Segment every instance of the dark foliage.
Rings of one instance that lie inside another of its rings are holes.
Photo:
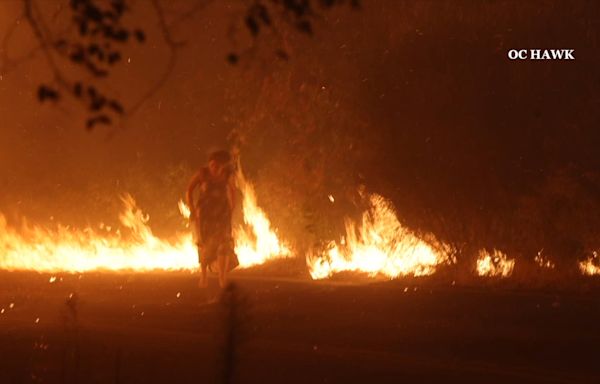
[[[145,42],[145,33],[139,29],[130,29],[123,25],[122,18],[129,8],[124,0],[112,0],[108,4],[90,0],[71,0],[70,5],[73,23],[78,26],[79,36],[78,41],[61,41],[60,47],[72,62],[84,68],[96,78],[103,78],[109,75],[111,67],[121,61],[122,55],[121,50],[124,43],[128,42],[132,35],[140,43]],[[99,124],[111,124],[113,120],[109,117],[108,113],[124,114],[124,108],[119,101],[110,99],[91,84],[87,86],[87,92],[82,92],[84,85],[78,81],[72,88],[72,95],[85,103],[90,114],[86,124],[87,129],[92,129]]]
[[[59,93],[54,88],[44,85],[40,85],[38,89],[37,97],[40,102],[43,102],[47,100],[56,101],[59,99]]]
[[[127,26],[123,21],[124,14],[131,11],[126,0],[69,0],[69,7],[72,22],[77,32],[74,38],[60,38],[54,41],[44,32],[43,23],[32,10],[32,0],[24,0],[27,16],[42,47],[46,48],[48,63],[55,73],[56,87],[41,85],[38,90],[38,99],[42,102],[47,100],[58,101],[63,92],[82,102],[89,115],[86,126],[89,131],[99,124],[111,124],[116,120],[110,115],[123,115],[127,111],[121,102],[110,97],[102,92],[98,82],[109,77],[114,66],[121,62],[126,44],[131,42],[144,43],[147,39],[146,32],[140,28]],[[258,0],[249,5],[243,17],[243,24],[252,37],[256,38],[267,29],[277,33],[278,26],[286,25],[299,32],[311,36],[314,32],[313,22],[318,16],[318,11],[326,10],[338,5],[349,5],[355,8],[359,7],[358,0],[280,0],[266,1]],[[85,73],[92,75],[92,79],[87,81],[68,79],[53,59],[54,54],[83,69]],[[147,3],[153,5],[158,14],[162,31],[166,42],[173,52],[179,43],[173,41],[159,0]],[[234,65],[240,61],[241,53],[233,52],[226,56],[226,63]],[[282,47],[275,50],[275,58],[281,60],[289,60],[289,55]],[[171,61],[168,72],[152,89],[151,94],[163,84],[173,65]]]
[[[257,38],[261,32],[268,30],[277,33],[279,25],[286,25],[303,34],[310,36],[314,35],[314,30],[313,23],[318,17],[320,10],[327,10],[340,5],[348,5],[353,8],[358,9],[360,6],[360,0],[321,0],[317,1],[305,0],[280,0],[264,1],[258,0],[246,10],[244,21],[245,27],[253,38]],[[288,54],[282,48],[278,48],[275,53],[277,58],[284,60],[289,58]],[[230,64],[236,64],[239,60],[239,53],[232,53],[228,55],[227,59]]]
[[[92,0],[70,0],[69,5],[72,22],[77,28],[77,35],[72,38],[61,38],[49,45],[44,40],[48,38],[39,27],[41,21],[35,18],[30,0],[25,0],[28,17],[34,28],[38,31],[37,36],[42,45],[47,44],[49,58],[54,54],[69,61],[93,76],[91,80],[69,80],[62,73],[53,61],[48,61],[55,73],[56,86],[41,85],[38,90],[38,98],[41,103],[47,100],[58,101],[62,93],[66,93],[78,100],[84,105],[89,114],[86,125],[89,131],[99,124],[110,124],[115,120],[109,116],[113,114],[122,115],[125,111],[121,102],[113,99],[101,91],[96,82],[109,76],[112,67],[121,61],[124,44],[130,41],[133,36],[138,43],[143,43],[146,39],[146,35],[141,29],[128,27],[123,24],[122,18],[129,9],[125,0],[112,0],[108,2]]]

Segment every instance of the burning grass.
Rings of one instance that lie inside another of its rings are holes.
[[[442,266],[456,263],[456,252],[451,246],[439,241],[432,235],[419,235],[402,225],[391,203],[379,194],[367,195],[368,206],[359,223],[346,219],[346,234],[337,241],[331,241],[322,249],[313,251],[306,256],[305,263],[302,257],[295,257],[292,249],[278,234],[264,211],[259,207],[253,186],[239,173],[237,182],[243,196],[242,205],[244,223],[234,229],[235,249],[242,268],[262,266],[271,261],[280,260],[272,266],[259,267],[261,271],[272,274],[301,276],[297,272],[306,266],[312,279],[325,279],[334,276],[353,276],[357,273],[373,278],[393,279],[403,276],[430,276]],[[123,209],[119,217],[122,227],[117,230],[101,224],[96,228],[76,229],[61,225],[51,228],[24,223],[19,229],[9,226],[5,218],[0,214],[0,270],[27,270],[47,273],[101,271],[193,271],[198,268],[197,251],[189,230],[178,233],[169,240],[162,239],[154,235],[148,223],[150,219],[138,206],[131,195],[121,197]],[[478,276],[508,278],[514,273],[515,261],[499,250],[488,251],[482,248],[476,261],[475,269]],[[590,258],[578,264],[582,275],[600,275],[600,258],[595,251]],[[555,270],[555,263],[540,251],[534,259],[536,265],[542,270]],[[180,200],[179,209],[183,216],[189,218],[189,208]]]
[[[427,239],[421,238],[400,223],[390,202],[379,195],[373,193],[369,198],[369,208],[363,215],[359,226],[349,219],[346,220],[346,235],[339,242],[333,241],[326,246],[325,250],[308,255],[307,262],[312,279],[322,279],[344,271],[364,272],[371,276],[383,275],[389,278],[394,278],[407,275],[422,276],[433,274],[438,265],[450,263],[452,259],[450,255],[450,247],[437,241],[432,235]]]
[[[585,275],[600,275],[600,258],[598,252],[594,251],[591,256],[587,259],[579,263],[579,267],[581,272]]]
[[[500,277],[508,277],[512,274],[515,264],[515,259],[509,259],[505,253],[494,249],[491,253],[484,249],[479,251],[479,257],[476,264],[476,270],[479,276]]]
[[[95,270],[119,271],[124,270],[140,271],[165,270],[195,270],[198,266],[197,251],[189,231],[176,234],[171,240],[161,239],[154,235],[148,223],[150,218],[138,208],[132,196],[126,194],[121,199],[124,207],[119,219],[127,233],[101,225],[96,229],[88,227],[82,230],[59,225],[55,229],[25,224],[18,230],[9,226],[5,218],[0,215],[0,268],[7,270],[32,270],[40,272],[83,272]],[[291,256],[291,251],[278,237],[262,209],[258,207],[253,187],[241,177],[240,188],[243,193],[243,209],[245,225],[241,226],[234,231],[235,245],[239,258],[241,268],[246,268],[277,258]],[[179,209],[189,217],[189,210],[180,202]]]

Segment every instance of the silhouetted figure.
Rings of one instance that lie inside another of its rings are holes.
[[[233,167],[231,163],[231,155],[225,149],[212,152],[209,156],[208,164],[195,174],[188,187],[186,198],[191,214],[191,219],[196,241],[201,269],[200,287],[207,287],[207,269],[216,262],[220,287],[225,288],[227,281],[227,272],[239,265],[235,254],[232,235],[232,214],[235,196],[235,187],[233,175]],[[199,191],[199,197],[194,200],[194,192],[197,187]]]

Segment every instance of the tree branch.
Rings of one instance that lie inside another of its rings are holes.
[[[169,26],[166,21],[163,9],[160,0],[152,0],[152,4],[159,21],[159,27],[164,40],[169,50],[169,59],[166,67],[163,73],[148,91],[135,103],[129,108],[128,115],[130,117],[138,111],[144,103],[157,93],[163,86],[171,75],[177,61],[179,50],[183,45],[183,43],[176,41],[173,37]]]
[[[28,22],[39,44],[39,48],[42,52],[53,74],[55,80],[59,85],[68,89],[68,83],[58,68],[52,54],[49,42],[51,40],[46,36],[42,30],[41,23],[35,19],[34,12],[34,0],[24,0],[24,16]]]

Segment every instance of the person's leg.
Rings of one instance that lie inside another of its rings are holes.
[[[207,265],[205,261],[203,260],[201,246],[198,246],[198,257],[200,265],[201,273],[201,277],[199,281],[199,287],[204,288],[208,286],[207,273]]]
[[[229,270],[230,259],[230,255],[229,254],[225,254],[224,256],[223,281],[223,286],[224,288],[227,283],[227,277]]]
[[[222,254],[219,254],[218,259],[218,266],[219,284],[221,288],[224,288],[226,284],[226,256]]]
[[[208,287],[207,272],[207,266],[204,262],[204,264],[201,264],[201,275],[200,286],[201,288],[205,288]]]

